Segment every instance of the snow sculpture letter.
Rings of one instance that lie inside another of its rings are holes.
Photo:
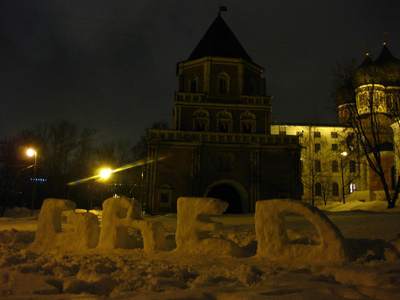
[[[132,200],[125,197],[114,197],[108,199],[103,202],[102,225],[98,247],[104,249],[127,248],[133,248],[132,241],[128,233],[128,229],[131,225],[133,220],[140,217],[140,208],[135,200]]]
[[[72,226],[72,231],[65,233],[65,238],[71,241],[69,245],[66,245],[65,249],[72,250],[82,250],[94,248],[97,246],[99,238],[100,230],[99,222],[97,216],[91,213],[80,213],[70,212],[68,219],[68,223]]]
[[[35,240],[31,246],[31,250],[38,252],[48,250],[53,248],[57,248],[62,240],[59,236],[62,230],[61,224],[62,212],[68,210],[73,210],[76,204],[71,201],[62,199],[45,199],[42,205],[39,216],[38,221],[37,229],[35,235]]]
[[[255,224],[256,230],[256,236],[258,244],[257,249],[257,256],[264,257],[271,261],[278,262],[284,264],[309,265],[344,263],[347,259],[344,244],[344,239],[340,232],[330,220],[322,213],[318,210],[310,206],[295,200],[265,200],[256,202]],[[314,226],[319,234],[320,242],[318,245],[312,245],[291,243],[287,235],[284,220],[284,216],[288,214],[297,214],[302,216]]]
[[[143,239],[144,249],[147,253],[156,250],[162,250],[165,246],[166,242],[164,229],[161,224],[162,223],[143,220],[141,216],[141,208],[139,202],[125,197],[114,197],[108,199],[103,202],[102,226],[98,248],[104,249],[127,248],[135,248],[134,240],[129,235],[128,228],[135,228],[141,231]]]
[[[177,202],[177,226],[176,237],[177,251],[182,251],[186,253],[193,253],[217,255],[223,255],[240,256],[242,253],[241,248],[231,241],[218,238],[206,237],[209,233],[222,227],[220,223],[215,222],[210,219],[208,215],[220,215],[225,211],[228,205],[227,203],[215,198],[202,198],[180,197]]]

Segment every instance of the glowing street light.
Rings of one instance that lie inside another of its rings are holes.
[[[37,156],[37,152],[34,148],[28,147],[30,148],[27,148],[25,152],[26,156],[30,158],[35,157]]]
[[[109,179],[112,175],[113,171],[111,168],[107,167],[102,167],[104,168],[99,169],[98,175],[100,180],[105,181]]]

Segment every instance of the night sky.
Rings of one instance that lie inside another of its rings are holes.
[[[331,97],[333,70],[336,62],[346,62],[355,57],[360,62],[366,49],[375,55],[379,52],[386,31],[389,46],[395,56],[400,57],[400,0],[339,0],[325,1],[265,0],[261,1],[149,0],[0,0],[0,137],[12,134],[22,128],[31,127],[36,123],[65,119],[84,127],[99,129],[99,138],[127,138],[133,141],[154,121],[165,120],[170,122],[176,81],[175,75],[176,63],[187,58],[217,14],[219,5],[226,5],[229,11],[222,15],[255,62],[266,68],[268,94],[273,95],[273,120],[281,122],[332,122],[336,119]]]

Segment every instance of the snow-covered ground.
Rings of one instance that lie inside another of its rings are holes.
[[[337,205],[327,208],[327,215],[341,231],[354,255],[352,262],[340,267],[327,265],[316,267],[291,268],[269,263],[253,255],[244,258],[220,257],[179,254],[173,251],[146,254],[140,249],[104,251],[92,250],[77,253],[37,255],[26,249],[33,240],[37,222],[34,217],[11,218],[0,218],[0,298],[15,299],[101,299],[105,298],[132,299],[285,299],[398,299],[400,295],[400,261],[393,250],[395,245],[387,242],[397,239],[400,232],[400,212],[370,208],[382,205],[369,203],[360,208],[360,204],[354,204],[345,209]],[[224,215],[213,218],[224,224],[224,230],[219,233],[255,254],[256,246],[254,224],[254,215]],[[288,235],[296,237],[315,236],[315,229],[301,217],[293,215],[286,218]],[[161,221],[173,238],[176,227],[176,215],[171,215],[148,217],[147,219]]]

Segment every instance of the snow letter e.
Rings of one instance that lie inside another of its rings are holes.
[[[241,256],[241,248],[231,241],[217,238],[208,237],[209,233],[220,228],[222,224],[212,221],[209,217],[209,215],[221,215],[226,209],[228,205],[227,203],[217,199],[211,198],[200,198],[180,197],[177,202],[177,226],[176,237],[177,251],[181,251],[187,253],[192,253],[211,255],[220,255]]]
[[[336,264],[345,262],[347,258],[345,251],[344,240],[340,232],[330,220],[320,211],[308,205],[298,201],[286,200],[265,200],[256,202],[255,222],[257,243],[257,256],[266,258],[271,261],[289,265],[295,265],[302,266],[307,265],[330,264]],[[284,217],[289,214],[293,214],[302,216],[314,226],[319,236],[319,244],[296,243],[289,240],[286,230]]]

